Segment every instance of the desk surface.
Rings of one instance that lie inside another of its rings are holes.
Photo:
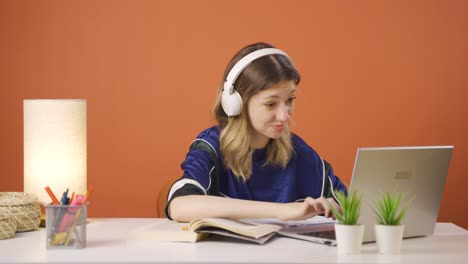
[[[364,244],[360,255],[338,256],[336,247],[332,247],[305,241],[282,237],[277,237],[263,245],[251,244],[226,238],[215,241],[207,240],[194,243],[161,242],[151,241],[127,241],[127,234],[136,228],[158,220],[145,218],[116,218],[114,219],[90,219],[87,228],[87,247],[83,249],[59,249],[47,250],[45,244],[46,238],[45,229],[22,233],[17,233],[15,238],[0,241],[0,263],[28,263],[61,262],[97,263],[102,262],[121,262],[136,263],[140,262],[157,263],[337,263],[426,263],[463,263],[468,259],[468,231],[453,224],[447,223],[438,223],[434,235],[426,237],[407,239],[403,241],[402,251],[400,255],[383,255],[378,253],[375,243]]]

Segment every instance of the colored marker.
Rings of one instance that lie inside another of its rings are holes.
[[[46,186],[45,189],[48,194],[51,198],[52,200],[55,205],[60,205],[60,203],[52,191],[49,187],[50,186]]]
[[[89,197],[91,196],[93,189],[93,188],[94,187],[90,186],[86,193],[86,196],[84,201],[83,204],[87,203],[89,201]]]

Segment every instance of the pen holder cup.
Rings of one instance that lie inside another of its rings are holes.
[[[64,248],[66,249],[75,248],[84,248],[86,245],[86,233],[87,211],[87,204],[79,206],[65,205],[46,205],[46,249]]]

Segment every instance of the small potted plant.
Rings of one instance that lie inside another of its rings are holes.
[[[339,191],[335,191],[336,197],[341,207],[341,210],[330,206],[331,210],[337,221],[335,224],[335,231],[337,242],[338,254],[342,255],[355,254],[359,254],[361,250],[364,230],[364,225],[358,223],[360,215],[361,201],[361,196],[358,196],[356,192],[351,192],[347,195]]]
[[[376,208],[372,208],[376,218],[377,223],[375,226],[376,241],[380,253],[389,254],[397,254],[400,252],[403,236],[404,226],[401,222],[405,216],[409,205],[408,203],[402,208],[402,201],[406,195],[397,192],[393,193],[385,192],[376,200]]]

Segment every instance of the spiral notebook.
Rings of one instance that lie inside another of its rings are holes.
[[[299,239],[334,246],[336,245],[336,241],[335,237],[334,226],[335,220],[321,216],[316,216],[309,219],[298,221],[283,221],[272,219],[267,219],[255,220],[255,222],[265,223],[278,225],[282,227],[282,229],[276,233],[280,235]]]

